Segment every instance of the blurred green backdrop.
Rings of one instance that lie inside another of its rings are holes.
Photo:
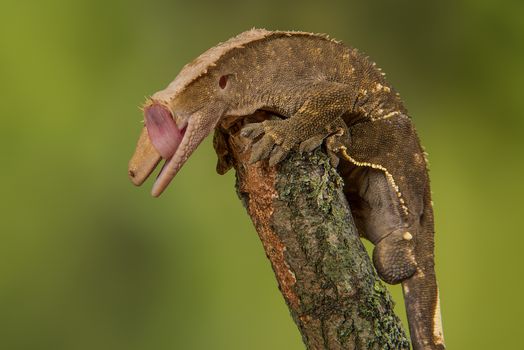
[[[138,108],[146,96],[166,86],[188,61],[215,44],[251,27],[325,32],[369,54],[381,66],[405,100],[430,157],[437,230],[437,271],[439,276],[445,336],[449,349],[521,349],[523,236],[517,224],[522,216],[524,123],[523,113],[524,11],[523,1],[367,1],[299,1],[203,1],[55,0],[36,1],[2,0],[0,19],[1,210],[0,235],[0,349],[302,349],[302,343],[279,292],[257,236],[234,191],[234,174],[215,175],[215,153],[207,139],[159,200],[149,196],[151,181],[138,190],[127,180],[126,167],[140,129],[141,114]],[[393,287],[398,312],[404,317],[400,288]]]

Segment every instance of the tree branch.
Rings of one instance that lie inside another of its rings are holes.
[[[379,279],[359,238],[343,190],[343,181],[322,151],[318,150],[309,155],[293,153],[276,167],[268,167],[267,161],[248,165],[249,154],[247,140],[241,137],[238,132],[243,124],[268,118],[267,114],[261,112],[226,126],[222,135],[228,151],[222,151],[222,168],[225,161],[236,169],[238,194],[252,219],[274,271],[281,291],[308,349],[409,349],[409,344],[400,321],[393,311],[393,302],[385,287]],[[218,148],[220,169],[220,153]]]

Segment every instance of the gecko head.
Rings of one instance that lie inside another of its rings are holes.
[[[226,100],[205,82],[216,77],[214,74],[195,82],[181,92],[165,100],[162,90],[146,102],[143,108],[145,127],[140,137],[134,154],[129,163],[128,173],[131,180],[137,186],[141,185],[155,169],[161,159],[166,160],[153,186],[152,195],[158,197],[166,188],[185,162],[198,146],[213,129],[224,113],[227,108]],[[220,77],[218,77],[218,89],[222,89],[220,85]]]
[[[128,174],[134,184],[141,185],[153,171],[161,159],[165,159],[165,163],[152,189],[152,196],[158,196],[162,193],[185,162],[207,135],[211,132],[222,116],[228,112],[229,107],[239,103],[239,96],[246,96],[242,84],[237,84],[235,72],[238,68],[238,62],[235,62],[235,56],[227,53],[233,50],[241,50],[247,43],[262,39],[271,33],[267,31],[253,29],[237,36],[206,51],[190,63],[184,66],[176,78],[164,89],[154,94],[144,107],[145,127],[141,135],[134,155],[129,163]]]

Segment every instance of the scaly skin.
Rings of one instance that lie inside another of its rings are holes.
[[[433,216],[425,157],[410,119],[400,99],[375,65],[355,50],[325,36],[299,32],[273,32],[253,29],[209,50],[185,67],[167,88],[154,94],[145,106],[146,125],[152,125],[149,135],[154,146],[159,145],[158,153],[146,151],[143,170],[133,162],[133,174],[140,174],[140,181],[131,177],[138,185],[160,154],[169,159],[153,188],[153,195],[159,196],[195,148],[225,117],[238,117],[251,114],[258,110],[266,110],[277,114],[283,118],[249,125],[242,130],[242,135],[253,139],[251,162],[268,159],[271,166],[279,163],[291,149],[298,147],[300,151],[310,151],[325,143],[332,160],[346,180],[345,191],[361,235],[375,244],[373,260],[379,274],[388,284],[402,282],[414,350],[444,349],[434,265]],[[221,131],[215,132],[215,147],[219,156],[218,172],[224,173],[230,167]],[[169,125],[176,143],[164,138],[163,124]],[[171,115],[177,126],[165,122],[165,115]]]

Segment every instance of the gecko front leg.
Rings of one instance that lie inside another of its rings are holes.
[[[289,98],[279,96],[270,99],[267,108],[272,110],[283,111],[282,115],[287,119],[280,120],[270,120],[245,126],[242,131],[242,136],[254,139],[262,135],[260,139],[252,145],[251,163],[264,159],[269,158],[269,164],[274,165],[281,161],[293,147],[299,146],[300,151],[310,151],[322,144],[323,140],[334,132],[341,123],[340,117],[350,110],[355,96],[354,90],[350,85],[326,81],[317,81],[313,82],[305,81],[297,83],[300,87],[290,92],[284,92],[283,94],[290,94]],[[296,111],[290,111],[284,104],[289,100],[302,102]]]

